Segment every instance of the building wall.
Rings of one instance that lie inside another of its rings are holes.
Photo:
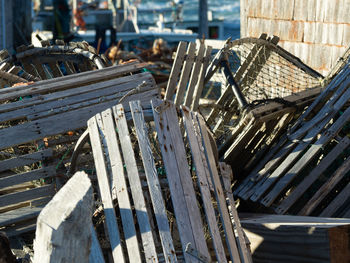
[[[13,41],[13,19],[12,21],[13,15],[12,4],[12,0],[0,0],[0,50],[5,49],[9,49],[7,50],[12,51]]]
[[[267,33],[270,35],[276,35],[280,37],[279,45],[298,57],[305,63],[324,75],[328,72],[350,44],[350,0],[241,0],[241,37],[259,37],[261,33]]]

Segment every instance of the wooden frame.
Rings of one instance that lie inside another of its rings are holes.
[[[88,121],[88,129],[94,157],[101,196],[105,211],[108,233],[113,237],[111,244],[114,261],[119,262],[134,258],[143,258],[147,262],[153,262],[161,258],[168,262],[175,262],[181,258],[188,262],[209,262],[215,258],[221,262],[227,262],[227,256],[234,262],[251,262],[251,258],[241,230],[232,195],[230,200],[233,217],[230,217],[226,203],[225,193],[221,184],[209,138],[203,118],[183,106],[180,116],[184,124],[191,149],[185,147],[177,113],[174,105],[168,101],[152,100],[152,107],[153,123],[146,122],[144,118],[144,109],[138,100],[129,103],[133,121],[127,126],[127,110],[121,105],[117,105],[98,114]],[[173,227],[169,226],[164,197],[164,191],[170,192],[179,239],[174,236]],[[210,234],[212,238],[215,254],[210,254],[208,248],[208,242],[205,238],[203,224],[208,224]],[[198,181],[192,182],[190,167],[186,157],[189,150],[192,154]],[[121,216],[121,226],[116,223],[114,211],[111,207],[113,199],[117,199]],[[156,171],[160,169],[160,165],[165,168],[167,185],[165,190]],[[128,224],[134,211],[141,231],[135,232],[134,224]],[[131,194],[135,208],[130,207],[131,202],[125,194],[127,185],[125,180],[129,181]],[[220,220],[225,232],[226,243],[218,229],[216,214],[220,215]],[[203,202],[204,214],[200,211],[196,199],[200,197],[195,194],[195,189],[201,192],[200,202]],[[155,157],[155,146],[160,148],[161,159]],[[124,242],[119,241],[121,231],[129,238]],[[157,229],[151,228],[153,219],[153,213],[158,225]],[[174,251],[176,242],[181,243],[182,251]],[[150,136],[154,132],[158,133],[156,145]],[[122,253],[121,244],[126,244],[127,255]],[[152,236],[160,236],[160,244],[153,241]],[[213,206],[211,197],[218,201],[218,209]],[[140,174],[142,170],[145,175],[145,182],[140,181]],[[152,201],[152,208],[144,202],[145,198]],[[137,148],[140,153],[141,160],[134,154]],[[156,253],[160,245],[162,256]],[[210,189],[209,180],[213,186],[214,193]],[[224,246],[228,249],[230,255],[226,255]],[[143,190],[141,185],[147,186],[148,191]],[[233,223],[238,232],[234,232]],[[137,234],[141,243],[137,242]],[[146,197],[149,191],[150,197]]]

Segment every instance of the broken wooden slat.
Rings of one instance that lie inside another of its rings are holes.
[[[147,180],[148,185],[158,227],[162,245],[164,256],[165,262],[173,262],[177,261],[176,254],[172,252],[175,251],[172,238],[170,232],[169,223],[167,218],[166,211],[163,198],[161,194],[161,190],[159,181],[149,139],[148,140],[147,129],[145,126],[145,120],[142,111],[141,105],[139,101],[133,101],[129,103],[132,114],[139,146]]]
[[[185,251],[188,243],[191,243],[194,249],[209,259],[209,252],[204,237],[202,221],[200,215],[197,205],[191,178],[188,167],[186,158],[186,154],[182,140],[182,134],[178,126],[171,125],[178,122],[175,107],[168,102],[164,102],[152,100],[152,106],[155,124],[166,171],[173,204],[174,208],[185,260],[191,262],[199,262]],[[183,209],[184,204],[187,209]]]
[[[157,256],[156,249],[154,245],[154,240],[152,235],[150,223],[148,217],[147,210],[143,194],[140,178],[137,167],[136,161],[130,136],[128,129],[127,122],[125,116],[124,107],[120,104],[113,108],[115,121],[124,158],[124,162],[126,167],[127,172],[137,217],[138,218],[142,241],[144,248],[145,257],[147,262],[157,261]],[[115,134],[112,124],[108,129]],[[108,144],[109,146],[114,144],[114,141],[109,141]],[[120,167],[122,173],[123,167],[121,164]],[[118,203],[121,203],[118,196]],[[119,189],[116,191],[121,191],[120,187]],[[125,233],[125,227],[123,227],[124,231]],[[111,151],[109,154],[113,154]],[[128,193],[126,190],[124,192]]]
[[[100,141],[98,128],[97,121],[95,117],[88,120],[88,128],[93,152],[100,191],[101,197],[103,203],[107,229],[112,251],[113,259],[114,257],[115,262],[126,262],[123,254],[121,245],[119,232],[117,224],[116,217],[112,200],[111,196],[111,192],[107,172],[105,165],[104,155],[102,150],[102,146]]]

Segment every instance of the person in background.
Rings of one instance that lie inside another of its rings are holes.
[[[71,22],[70,11],[69,6],[67,0],[53,0],[53,15],[54,19],[53,34],[53,40],[60,39],[65,40],[63,41],[68,42],[72,39],[72,35],[70,32],[70,20]]]

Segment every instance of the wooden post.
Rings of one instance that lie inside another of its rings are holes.
[[[208,7],[207,0],[200,0],[199,3],[199,31],[198,29],[199,34],[198,37],[200,38],[205,37],[203,38],[207,39],[209,38],[208,29],[208,15],[207,17]]]
[[[91,227],[92,207],[93,204],[91,183],[87,175],[83,172],[77,172],[45,207],[39,215],[37,222],[36,236],[34,242],[34,262],[40,263],[49,262],[89,262],[89,257],[92,240],[92,231]]]

